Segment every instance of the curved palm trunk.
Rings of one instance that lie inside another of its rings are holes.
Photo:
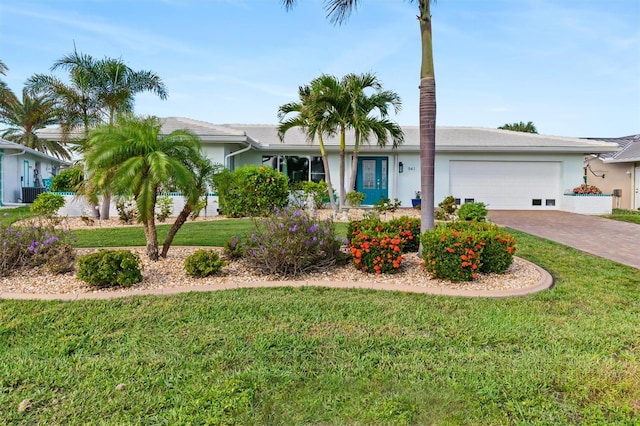
[[[436,92],[432,45],[432,30],[430,10],[430,0],[420,0],[419,4],[420,12],[419,20],[421,35],[422,56],[420,90],[420,118],[419,122],[420,134],[421,189],[423,195],[421,207],[421,230],[434,229],[434,178],[436,131]]]
[[[152,216],[148,221],[143,224],[147,243],[146,248],[147,255],[151,261],[157,261],[159,257],[158,255],[159,247],[158,249],[157,229],[156,229],[154,217]]]
[[[162,250],[160,255],[162,258],[166,258],[170,247],[176,234],[182,226],[187,220],[189,216],[193,210],[190,205],[186,204],[172,225],[163,243]]]

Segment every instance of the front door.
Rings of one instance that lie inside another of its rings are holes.
[[[388,157],[360,157],[358,161],[357,183],[356,185],[357,191],[361,192],[365,194],[365,199],[362,204],[365,205],[371,205],[383,198],[388,198]]]

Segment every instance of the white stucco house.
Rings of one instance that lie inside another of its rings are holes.
[[[460,203],[472,201],[486,203],[490,209],[563,210],[563,194],[583,182],[584,170],[583,163],[585,155],[614,152],[619,148],[617,144],[603,141],[541,135],[493,129],[464,127],[438,127],[436,134],[435,197],[436,204],[450,194]],[[235,124],[215,124],[179,117],[160,118],[163,124],[162,133],[168,133],[176,129],[188,129],[200,137],[207,156],[213,161],[232,169],[245,165],[263,165],[276,168],[288,175],[291,180],[319,180],[325,177],[317,143],[308,142],[303,133],[296,129],[289,130],[283,143],[277,138],[277,125]],[[418,126],[403,126],[406,142],[396,150],[376,147],[375,141],[361,147],[359,155],[356,189],[366,194],[364,205],[370,205],[381,198],[399,199],[403,206],[409,206],[420,186],[419,131]],[[339,176],[339,149],[337,137],[325,138],[332,182],[337,188]],[[38,137],[60,140],[59,130],[43,128]],[[346,160],[346,177],[347,185],[351,166],[351,156],[348,146]]]
[[[8,205],[30,203],[40,192],[44,192],[52,179],[61,168],[68,167],[71,163],[12,142],[0,138],[0,205]]]

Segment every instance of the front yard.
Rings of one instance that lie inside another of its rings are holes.
[[[638,224],[640,224],[640,210],[635,210],[613,209],[612,215],[607,215],[602,217],[616,220],[628,222]]]
[[[8,424],[355,424],[634,424],[640,417],[640,271],[515,231],[520,255],[550,271],[556,278],[556,288],[532,296],[500,300],[453,298],[362,290],[333,290],[320,288],[239,290],[163,297],[136,297],[111,301],[51,302],[0,300],[0,418]],[[192,244],[199,238],[226,240],[225,229],[205,237],[191,223],[177,244]],[[93,234],[103,242],[118,239],[111,229],[107,235]],[[87,235],[79,234],[79,245],[97,244]]]

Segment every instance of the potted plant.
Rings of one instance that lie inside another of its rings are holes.
[[[421,206],[421,191],[417,190],[419,191],[415,191],[415,197],[416,198],[412,199],[412,206],[415,208]]]

